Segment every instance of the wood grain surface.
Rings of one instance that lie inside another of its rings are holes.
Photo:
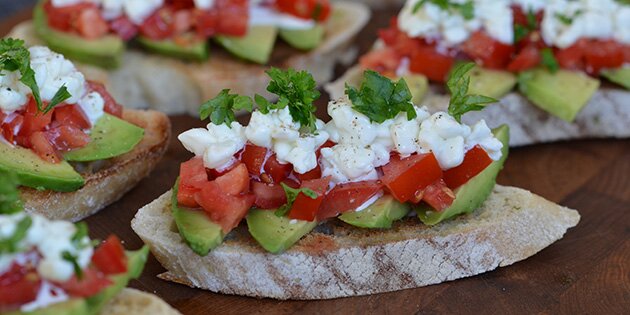
[[[129,286],[157,294],[185,314],[368,314],[441,314],[446,313],[469,314],[630,314],[630,140],[614,140],[608,139],[564,142],[513,149],[497,182],[522,187],[558,203],[578,210],[582,217],[578,226],[568,231],[564,238],[527,260],[482,275],[427,287],[377,295],[321,301],[280,301],[215,294],[162,281],[155,276],[165,270],[151,257],[141,278]],[[110,232],[119,235],[130,249],[138,248],[143,244],[130,228],[130,221],[137,210],[170,188],[177,176],[179,163],[191,157],[174,137],[166,156],[151,175],[118,202],[86,220],[94,237],[104,239]],[[375,11],[373,21],[361,34],[357,43],[363,52],[369,48],[379,27],[384,25],[396,10]],[[174,136],[192,127],[205,125],[193,117],[177,116],[172,118]],[[4,34],[17,22],[30,16],[27,11],[0,23],[0,34]],[[318,103],[322,117],[327,98],[325,93]]]

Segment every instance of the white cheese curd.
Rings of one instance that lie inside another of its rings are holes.
[[[414,7],[423,0],[408,0],[398,17],[398,27],[411,37],[423,37],[439,41],[439,44],[448,47],[455,46],[464,42],[476,31],[483,29],[493,38],[505,44],[513,44],[513,17],[509,0],[473,0],[474,13],[472,18],[467,20],[459,9],[452,8],[445,10],[430,2],[426,2],[414,13]],[[454,0],[450,2],[463,5],[467,0]]]
[[[375,157],[373,151],[362,146],[350,144],[338,144],[330,148],[322,148],[321,155],[322,177],[331,176],[333,183],[340,183],[361,181],[368,180],[374,180],[378,179],[378,174],[374,166]]]
[[[288,107],[281,109],[275,109],[266,114],[257,111],[253,111],[249,124],[245,129],[245,134],[248,140],[255,145],[270,149],[276,153],[276,157],[281,164],[291,163],[297,173],[303,174],[317,167],[316,150],[329,139],[329,134],[324,128],[324,123],[320,120],[316,120],[316,127],[317,131],[313,134],[300,135],[301,123],[294,122]]]
[[[101,118],[104,114],[104,106],[105,102],[102,96],[97,92],[90,92],[78,101],[78,104],[90,122],[93,127],[97,120]]]
[[[267,6],[259,6],[252,4],[249,9],[249,25],[255,26],[258,25],[262,25],[275,26],[282,29],[301,30],[313,28],[316,24],[313,20],[302,19],[291,15],[282,13]]]
[[[331,140],[337,143],[352,144],[367,146],[374,142],[378,134],[379,123],[372,123],[367,116],[352,109],[349,99],[345,98],[339,100],[329,102],[327,110],[332,120],[326,124],[326,129],[331,136]]]
[[[65,86],[68,91],[72,96],[64,102],[71,104],[75,104],[85,94],[86,86],[85,79],[82,73],[78,71],[70,61],[60,54],[51,51],[49,48],[41,46],[36,46],[29,48],[31,57],[31,67],[35,73],[35,78],[40,91],[41,98],[45,101],[50,101],[61,87]]]
[[[416,118],[408,121],[406,113],[402,113],[398,114],[390,128],[391,135],[394,145],[394,151],[398,152],[402,157],[406,157],[418,151],[420,149],[418,136],[420,129],[420,124],[430,116],[429,112],[423,107],[415,107],[416,114]]]
[[[22,305],[20,309],[23,312],[32,312],[38,309],[46,307],[50,305],[58,303],[63,302],[69,299],[69,296],[65,293],[63,289],[57,287],[47,281],[43,281],[40,288],[38,292],[35,300],[29,303]]]
[[[223,169],[230,166],[236,160],[234,155],[245,147],[246,139],[244,133],[244,128],[237,122],[232,122],[229,127],[224,124],[217,125],[213,123],[207,124],[207,129],[197,128],[189,130],[179,135],[178,138],[185,148],[196,155],[202,157],[205,167],[213,169]]]
[[[164,0],[126,0],[124,3],[124,11],[127,16],[134,24],[138,25],[142,24],[145,20],[159,8],[164,5]]]
[[[51,3],[53,7],[61,7],[70,6],[85,2],[94,2],[96,1],[86,0],[51,0]]]
[[[496,161],[500,159],[502,155],[501,149],[503,148],[503,144],[494,136],[484,120],[481,120],[472,126],[471,132],[465,140],[465,150],[467,151],[478,145],[483,148],[492,160]]]
[[[17,71],[9,72],[4,70],[0,72],[0,110],[5,113],[10,113],[20,109],[28,101],[27,95],[30,94],[30,89],[25,85],[19,81],[21,77],[20,73]]]
[[[419,153],[430,153],[432,151],[442,170],[446,170],[457,166],[463,162],[465,151],[464,143],[466,138],[470,135],[471,131],[470,127],[459,123],[452,117],[446,113],[442,112],[436,112],[427,119],[422,122],[418,136],[420,148]]]
[[[194,0],[195,7],[199,9],[206,10],[207,10],[213,7],[215,2],[214,0]]]
[[[127,0],[98,0],[101,1],[102,10],[102,16],[107,20],[112,20],[117,18],[124,14],[124,6]]]
[[[622,5],[617,11],[615,15],[615,31],[614,38],[618,41],[622,43],[629,44],[630,42],[630,5]]]

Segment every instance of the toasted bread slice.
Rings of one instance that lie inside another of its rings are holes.
[[[123,155],[104,161],[89,163],[81,172],[85,179],[85,185],[77,191],[69,192],[40,191],[35,189],[24,187],[20,188],[25,210],[31,213],[38,213],[50,219],[59,219],[77,221],[98,211],[119,199],[152,171],[164,154],[168,145],[171,131],[170,122],[167,116],[157,111],[142,111],[125,109],[123,115],[124,119],[143,128],[145,132],[143,139],[133,150]]]
[[[359,229],[337,221],[322,224],[283,254],[276,255],[265,252],[249,235],[243,225],[229,235],[224,243],[204,257],[196,255],[184,242],[178,233],[171,214],[171,192],[166,193],[148,205],[139,210],[132,222],[132,228],[150,247],[154,255],[168,271],[161,278],[200,288],[222,293],[281,299],[325,299],[372,294],[418,287],[471,276],[509,265],[533,255],[562,237],[568,228],[575,226],[580,218],[578,212],[555,204],[525,190],[497,185],[482,207],[470,214],[430,227],[423,225],[415,218],[408,218],[395,224],[392,229],[384,230]]]
[[[100,313],[100,315],[128,315],[132,314],[137,315],[179,315],[180,313],[158,297],[152,294],[129,288],[125,288],[112,300],[106,305]]]
[[[588,103],[577,116],[574,121],[570,123],[551,115],[534,105],[524,96],[517,92],[512,92],[503,97],[498,104],[493,104],[478,112],[470,112],[463,116],[463,122],[469,124],[484,118],[491,128],[506,124],[510,126],[510,146],[519,146],[565,140],[587,138],[625,138],[630,137],[630,105],[630,91],[621,88],[605,87],[599,89]],[[342,77],[324,87],[333,100],[344,95],[344,83],[354,84],[358,86],[362,77],[362,70],[358,65],[347,71]],[[426,105],[431,112],[447,110],[450,96],[441,91],[439,87],[434,86],[423,100],[422,105]]]
[[[203,101],[215,97],[223,88],[230,88],[232,92],[247,95],[260,94],[267,95],[266,88],[268,81],[265,71],[270,67],[246,62],[220,49],[212,50],[209,60],[203,63],[182,61],[149,53],[131,50],[125,53],[122,66],[118,69],[109,72],[95,67],[77,64],[77,66],[88,78],[105,83],[112,94],[118,101],[132,108],[151,108],[170,114],[187,114],[198,116],[198,107]],[[364,4],[342,1],[335,3],[331,19],[327,22],[324,41],[313,51],[303,52],[289,47],[278,40],[270,61],[270,66],[308,70],[317,82],[322,83],[330,81],[333,77],[334,66],[339,62],[349,64],[357,54],[352,40],[370,19],[370,11]],[[16,26],[8,36],[24,39],[28,45],[42,44],[35,34],[31,21],[26,21]]]

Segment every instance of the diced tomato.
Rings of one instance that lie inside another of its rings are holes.
[[[255,200],[254,205],[259,208],[264,209],[274,209],[286,204],[287,201],[285,192],[281,185],[277,184],[268,184],[252,180],[251,185],[252,192],[255,196]]]
[[[127,271],[127,258],[123,247],[119,238],[114,235],[110,235],[94,252],[92,258],[92,262],[98,270],[107,275],[123,273]]]
[[[88,90],[98,92],[104,100],[105,104],[104,105],[104,111],[110,114],[119,118],[122,118],[123,108],[120,104],[119,105],[107,90],[103,84],[98,82],[92,81],[87,81],[88,86]]]
[[[192,11],[188,10],[175,11],[173,18],[173,29],[175,34],[182,34],[190,30],[193,24],[192,15]]]
[[[46,1],[44,5],[44,9],[46,13],[48,21],[48,25],[53,28],[65,32],[69,32],[75,30],[76,21],[81,14],[81,12],[92,9],[96,9],[96,4],[88,2],[83,2],[73,5],[60,7],[56,7],[52,5],[51,1]]]
[[[601,69],[610,68],[618,68],[624,64],[624,46],[612,40],[600,40],[596,41],[593,41],[589,48],[584,51],[586,66],[586,72],[593,74],[598,74]]]
[[[330,183],[331,177],[327,176],[328,177],[303,181],[300,188],[307,188],[312,190],[317,194],[317,198],[314,199],[307,196],[302,193],[299,193],[293,204],[288,215],[289,219],[293,219],[310,221],[314,221],[318,212]]]
[[[538,48],[534,46],[529,46],[521,50],[509,64],[507,67],[507,70],[513,72],[519,72],[527,70],[537,66],[540,63],[541,59],[540,53]]]
[[[324,21],[328,19],[331,13],[331,6],[328,0],[275,0],[276,9],[304,19],[312,19],[318,21]]]
[[[524,25],[524,26],[529,24],[528,18],[527,15],[519,5],[514,5],[512,6],[513,14],[514,24]],[[543,17],[544,12],[545,11],[541,10],[537,12],[536,13],[536,25],[540,25],[541,22]]]
[[[59,106],[55,107],[53,116],[53,120],[57,122],[62,125],[66,125],[75,127],[81,129],[88,129],[91,127],[91,123],[83,111],[79,106],[73,105],[68,105],[64,106]]]
[[[57,151],[70,151],[76,149],[81,148],[90,143],[91,138],[80,129],[76,127],[68,125],[61,125],[61,126],[53,128],[45,132],[46,136],[49,141]]]
[[[181,164],[180,166],[179,181],[178,193],[177,195],[178,203],[184,206],[191,207],[197,207],[199,206],[195,200],[194,194],[201,190],[204,184],[208,182],[208,177],[201,157],[195,157],[190,160]]]
[[[175,10],[191,9],[195,7],[194,0],[170,0],[166,2]]]
[[[208,38],[215,35],[217,32],[217,27],[219,19],[218,10],[214,9],[210,10],[193,10],[193,16],[195,28],[198,35],[203,38]]]
[[[174,20],[173,16],[174,14],[173,10],[167,7],[163,7],[155,11],[152,15],[151,15],[140,25],[139,30],[140,34],[150,39],[157,40],[161,40],[169,38],[174,35],[174,29],[173,24]]]
[[[81,11],[76,21],[76,26],[78,31],[81,36],[89,40],[97,39],[102,37],[107,34],[109,30],[109,26],[103,17],[102,18],[101,11],[97,8],[89,8]]]
[[[583,39],[577,42],[571,46],[563,49],[557,49],[555,52],[555,56],[560,66],[561,67],[567,69],[584,69],[584,54],[587,49],[588,51],[588,44],[587,40]]]
[[[244,163],[240,163],[231,170],[225,174],[215,179],[215,181],[221,188],[225,192],[231,195],[237,195],[249,191],[249,181],[250,183],[248,172],[246,167]]]
[[[123,15],[111,21],[108,27],[115,33],[123,40],[126,41],[130,40],[138,34],[139,30],[138,26],[135,25],[128,17]]]
[[[488,155],[484,149],[478,146],[476,146],[467,152],[462,163],[458,166],[445,171],[443,177],[447,186],[452,189],[456,189],[484,170],[489,165],[492,163],[492,159]]]
[[[322,203],[316,216],[317,220],[320,221],[329,218],[335,217],[341,213],[354,210],[363,204],[381,190],[383,185],[381,181],[373,180],[369,181],[365,181],[340,184],[327,193]]]
[[[206,173],[207,173],[210,180],[213,180],[228,173],[229,172],[234,168],[240,164],[235,160],[233,160],[231,164],[221,169],[206,169]]]
[[[18,265],[14,263],[11,266],[9,270],[0,275],[0,311],[6,311],[32,301],[36,299],[41,284],[41,280],[33,268]]]
[[[412,72],[424,74],[429,79],[436,82],[445,82],[451,69],[455,63],[455,59],[453,57],[439,53],[432,47],[422,47],[412,53],[409,68]]]
[[[243,36],[247,34],[249,17],[248,0],[218,0],[215,5],[219,11],[219,18],[216,25],[216,33],[221,34],[235,36]]]
[[[215,181],[210,181],[204,185],[200,192],[195,195],[195,199],[200,206],[209,214],[212,221],[220,225],[225,233],[227,233],[237,226],[247,213],[250,207],[254,204],[255,198],[254,194],[239,195],[237,196],[231,195],[222,190],[220,186]]]
[[[447,187],[443,180],[440,179],[432,184],[425,188],[422,195],[422,200],[434,209],[439,212],[451,206],[455,199],[455,195],[451,189]]]
[[[2,136],[10,143],[14,143],[16,137],[21,129],[24,121],[24,117],[19,114],[13,113],[4,118],[4,122],[5,123],[1,124],[2,128]]]
[[[26,110],[24,114],[24,121],[20,130],[19,134],[27,137],[31,135],[32,133],[45,130],[47,126],[51,123],[53,115],[53,111],[49,111],[48,113],[44,114],[38,110],[35,100],[31,97],[28,103],[27,102]]]
[[[461,47],[462,51],[466,53],[470,57],[478,64],[482,65],[487,68],[500,69],[505,68],[510,61],[512,53],[514,52],[514,46],[504,44],[492,38],[484,32],[479,31],[474,33]]]
[[[416,192],[423,189],[442,177],[442,171],[434,155],[431,153],[427,154],[416,154],[401,160],[399,156],[392,156],[389,163],[382,168],[384,175],[381,179],[394,198],[401,202],[406,202],[410,200]]]
[[[29,138],[30,145],[33,151],[42,159],[48,162],[53,163],[61,163],[61,157],[57,153],[54,148],[53,144],[49,141],[45,132],[38,131],[31,134]]]
[[[78,279],[76,275],[75,275],[68,281],[61,283],[54,283],[65,291],[66,293],[72,297],[89,297],[99,293],[104,289],[112,284],[112,281],[108,279],[104,273],[93,268],[87,268],[83,273],[81,279]]]
[[[288,177],[293,168],[291,164],[287,163],[288,164],[281,164],[277,159],[275,154],[272,154],[267,160],[264,166],[264,172],[266,173],[261,176],[264,182],[280,183]]]
[[[262,171],[265,160],[267,156],[268,149],[251,144],[247,144],[242,154],[241,159],[246,166],[249,173],[255,176],[260,176]]]
[[[378,72],[382,73],[386,73],[395,72],[399,66],[401,61],[401,58],[395,50],[391,48],[385,48],[371,51],[364,55],[359,59],[359,63],[363,69],[371,69]]]
[[[304,181],[317,179],[321,178],[322,174],[322,172],[321,168],[318,164],[315,168],[303,174],[300,174],[296,172],[294,173],[297,178],[301,181]]]

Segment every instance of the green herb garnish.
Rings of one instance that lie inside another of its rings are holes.
[[[13,214],[18,212],[22,210],[22,205],[17,187],[19,184],[18,178],[14,173],[0,170],[0,214]]]
[[[6,238],[0,240],[0,254],[10,253],[14,253],[19,251],[18,243],[26,237],[28,230],[32,224],[32,219],[28,215],[21,220],[17,224],[15,229],[12,235]]]
[[[30,64],[30,52],[25,46],[24,41],[22,40],[10,38],[0,40],[0,71],[4,70],[9,71],[19,71],[21,75],[20,82],[30,88],[37,105],[38,111],[45,113],[72,96],[63,85],[55,94],[53,98],[45,108],[42,103],[38,86],[35,77],[35,73]]]
[[[284,183],[281,183],[283,189],[284,189],[287,199],[287,203],[276,210],[274,214],[279,217],[285,216],[290,210],[298,195],[301,193],[308,197],[315,200],[318,196],[316,192],[311,189],[307,188],[298,188],[296,189],[289,186]]]
[[[534,32],[537,28],[537,20],[536,13],[531,10],[529,10],[526,16],[527,21],[526,25],[519,24],[515,24],[514,29],[514,43],[517,43],[528,36],[530,33]]]
[[[223,89],[216,97],[202,104],[199,110],[201,120],[205,120],[209,117],[211,122],[217,125],[225,124],[229,127],[236,119],[234,111],[237,110],[244,110],[251,112],[253,108],[253,103],[250,97],[234,94],[230,94],[230,89]]]
[[[467,1],[463,3],[452,2],[448,0],[421,0],[415,4],[412,10],[412,13],[416,14],[418,10],[427,3],[431,3],[437,6],[444,11],[455,10],[459,12],[466,20],[470,20],[474,18],[474,5],[472,1]]]
[[[556,13],[555,16],[559,21],[566,25],[570,25],[572,24],[574,19],[583,13],[583,11],[582,10],[578,10],[571,16],[566,15],[561,13]]]
[[[470,111],[478,111],[483,109],[488,104],[497,102],[497,100],[493,98],[481,95],[470,95],[468,94],[470,79],[468,72],[475,67],[475,63],[463,63],[457,65],[453,71],[452,71],[446,84],[451,96],[448,109],[448,113],[457,121],[461,123],[461,116]]]
[[[353,104],[353,109],[367,116],[373,122],[381,123],[388,119],[394,118],[401,112],[406,112],[409,120],[414,119],[417,115],[412,102],[411,103],[412,95],[404,79],[401,79],[394,83],[393,81],[372,70],[366,70],[361,84],[359,90],[346,84],[346,93]]]
[[[78,258],[76,255],[72,254],[68,251],[63,251],[62,254],[62,259],[66,261],[67,261],[73,265],[74,272],[77,277],[79,280],[83,278],[83,271],[79,264],[78,263]]]
[[[552,50],[549,48],[544,48],[540,51],[541,55],[541,62],[551,73],[555,73],[559,70],[559,66],[558,62],[555,57]]]
[[[273,67],[265,72],[272,78],[266,90],[278,96],[278,101],[274,104],[256,93],[255,100],[261,113],[266,114],[271,110],[276,109],[282,109],[288,106],[293,121],[301,123],[302,132],[311,133],[316,130],[316,119],[315,115],[316,107],[312,103],[320,97],[320,93],[317,89],[317,84],[310,73],[303,71],[298,72],[293,69],[288,69],[285,71]]]

